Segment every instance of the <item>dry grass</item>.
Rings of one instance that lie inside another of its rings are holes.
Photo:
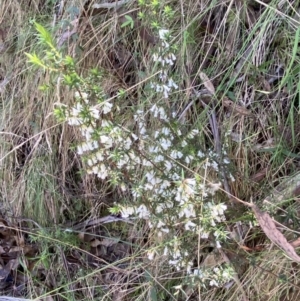
[[[251,300],[299,300],[298,267],[267,241],[257,226],[244,236],[244,248],[236,241],[229,242],[224,251],[235,268],[243,289],[235,283],[227,289],[190,290],[183,285],[184,294],[174,295],[173,287],[183,283],[183,276],[170,270],[162,270],[163,257],[149,267],[145,259],[154,242],[144,225],[126,225],[110,224],[105,228],[90,229],[88,234],[81,232],[80,241],[62,231],[67,223],[74,223],[104,215],[115,202],[121,202],[120,195],[106,184],[82,173],[83,164],[71,147],[79,140],[79,133],[64,124],[57,124],[52,115],[54,103],[73,103],[72,94],[61,86],[61,81],[46,71],[34,70],[28,66],[25,53],[42,53],[30,20],[35,20],[52,30],[58,41],[66,31],[56,24],[53,28],[53,1],[1,1],[0,6],[0,99],[1,106],[0,167],[1,210],[4,220],[9,220],[14,231],[24,239],[22,246],[36,242],[39,252],[19,252],[20,265],[13,274],[23,274],[18,283],[26,284],[26,289],[13,292],[17,295],[28,294],[34,297],[48,294],[60,300],[241,300],[242,292]],[[218,143],[213,135],[202,101],[214,106],[222,144],[228,143],[227,151],[232,162],[231,171],[237,180],[229,185],[231,193],[241,199],[261,203],[283,179],[291,177],[299,168],[299,104],[299,52],[298,48],[300,13],[298,1],[231,1],[168,1],[176,9],[176,17],[170,26],[180,54],[174,71],[180,84],[180,90],[168,106],[184,113],[183,122],[202,129],[199,138],[207,150]],[[77,71],[85,75],[90,67],[101,67],[105,72],[105,81],[100,83],[108,96],[114,97],[120,89],[128,91],[120,108],[120,116],[115,116],[130,128],[132,112],[140,104],[149,71],[147,67],[154,41],[151,31],[137,22],[133,30],[120,27],[126,14],[136,15],[137,6],[133,1],[116,12],[103,10],[81,15],[76,35],[64,43],[63,50],[77,59]],[[200,72],[205,72],[216,89],[215,98],[195,98],[193,88],[204,93],[204,86],[199,76]],[[293,213],[285,225],[296,230],[299,223],[299,212],[297,195],[282,209]],[[56,21],[74,21],[73,8],[83,11],[84,1],[68,1],[62,14]],[[227,225],[230,230],[241,219],[250,220],[246,209],[241,206],[236,210],[230,207]],[[118,246],[103,260],[104,247],[96,241],[107,237],[118,238]],[[41,84],[50,84],[47,93],[39,90]],[[33,220],[43,229],[31,225],[24,218]],[[147,99],[149,103],[163,102],[163,100]],[[190,249],[202,254],[196,245]],[[20,222],[14,217],[23,217]],[[12,293],[3,289],[3,294]]]

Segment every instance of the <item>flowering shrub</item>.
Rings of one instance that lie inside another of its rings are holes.
[[[87,77],[83,78],[76,72],[72,58],[64,56],[56,50],[49,38],[41,27],[37,26],[40,36],[50,44],[50,52],[43,62],[34,55],[28,55],[32,62],[56,72],[62,76],[65,84],[73,89],[75,103],[71,108],[61,104],[55,108],[54,113],[59,120],[64,120],[71,126],[77,127],[81,134],[82,139],[77,146],[76,151],[86,165],[86,172],[108,182],[132,198],[131,204],[122,204],[111,210],[121,212],[122,216],[127,218],[136,217],[145,220],[157,237],[164,238],[165,243],[154,248],[148,252],[148,259],[153,260],[160,255],[166,258],[168,265],[178,270],[185,269],[188,275],[204,284],[219,286],[230,280],[232,274],[230,268],[221,266],[208,270],[202,270],[193,267],[193,260],[196,256],[187,247],[200,239],[209,240],[219,249],[226,236],[222,223],[225,219],[226,204],[215,202],[214,196],[222,184],[209,182],[209,173],[219,173],[219,159],[212,151],[206,153],[197,142],[198,128],[191,129],[182,125],[176,118],[176,113],[159,103],[146,104],[141,108],[136,109],[132,117],[134,121],[134,128],[126,128],[114,120],[111,113],[115,110],[114,102],[107,98],[97,83],[103,80],[101,73],[93,69]],[[151,58],[158,75],[151,81],[152,97],[169,99],[179,87],[172,76],[170,66],[174,65],[176,57],[170,44],[170,31],[161,28],[157,30],[159,41]],[[226,158],[223,163],[230,163]]]

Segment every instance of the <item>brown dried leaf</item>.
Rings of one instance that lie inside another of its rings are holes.
[[[92,240],[90,244],[92,248],[93,247],[98,247],[96,246],[101,245],[101,241],[99,239],[96,239]]]
[[[269,170],[269,169],[270,168],[266,167],[260,170],[255,174],[250,177],[251,180],[258,183],[259,182],[266,177],[266,175]]]
[[[290,244],[295,248],[300,246],[300,237],[298,238],[292,242]]]
[[[204,260],[202,264],[201,262],[201,266],[205,267],[206,268],[211,268],[221,264],[225,262],[224,258],[216,254],[212,253],[209,253],[206,258]]]
[[[248,110],[241,106],[236,104],[230,100],[226,97],[224,97],[222,101],[223,106],[234,112],[236,112],[242,115],[249,116],[253,115],[252,114],[251,111]]]
[[[19,258],[13,258],[15,259],[11,259],[7,264],[5,268],[9,270],[16,270],[18,267],[20,263]]]
[[[295,251],[295,250],[292,245],[288,242],[284,236],[276,227],[275,223],[268,213],[264,212],[261,211],[257,206],[253,204],[252,209],[262,229],[270,240],[284,250],[287,255],[292,259],[297,262],[300,263],[300,258]]]
[[[105,246],[106,247],[110,247],[116,244],[120,241],[120,238],[105,238],[101,241],[101,245]]]
[[[214,86],[206,74],[202,72],[201,71],[199,75],[201,79],[202,80],[205,87],[213,96],[215,94],[215,90]]]

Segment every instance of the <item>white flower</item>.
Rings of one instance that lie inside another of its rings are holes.
[[[105,128],[110,128],[112,125],[113,124],[109,121],[105,119],[102,119],[101,124],[102,127]]]
[[[163,89],[164,97],[167,98],[168,98],[170,90],[172,89],[166,85],[163,85]]]
[[[174,159],[181,158],[182,158],[183,154],[181,152],[174,150],[173,150],[170,155],[170,157]]]
[[[136,213],[138,213],[139,218],[144,219],[148,219],[150,215],[150,213],[145,205],[141,204],[143,205],[141,205],[137,208]]]
[[[155,53],[155,55],[154,53],[152,57],[154,62],[162,62],[163,60],[161,56]]]
[[[195,158],[191,155],[187,155],[185,159],[185,162],[188,164]]]
[[[223,164],[229,164],[230,162],[228,158],[224,158],[223,162],[225,163]]]
[[[219,204],[214,206],[210,206],[211,214],[212,217],[219,222],[222,220],[221,216],[222,217],[224,213],[224,212],[227,208],[227,206],[226,205],[221,203],[222,204]]]
[[[169,250],[167,246],[164,248],[163,256],[164,255],[165,256],[169,254]]]
[[[230,180],[233,182],[235,181],[235,179],[231,173],[229,175]]]
[[[75,107],[73,107],[71,111],[71,115],[74,117],[77,117],[83,110],[83,106],[79,103],[77,103]]]
[[[219,164],[215,161],[213,161],[212,166],[217,172],[219,170],[218,165]]]
[[[108,173],[106,166],[103,164],[100,165],[100,171],[98,168],[97,175],[98,177],[104,180],[106,177],[107,179]]]
[[[209,233],[204,231],[202,232],[201,230],[201,238],[206,239],[208,239],[209,235]]]
[[[161,40],[165,40],[166,36],[167,34],[168,36],[169,30],[164,29],[160,29],[159,32],[159,37]]]
[[[134,187],[136,188],[132,188],[132,196],[135,198],[137,198],[141,196],[143,192],[143,188],[141,187]]]
[[[106,135],[102,135],[101,137],[100,135],[100,143],[105,145],[103,146],[106,148],[111,148],[113,144],[113,141],[111,137]]]
[[[196,226],[197,225],[189,220],[186,224],[185,222],[185,230],[188,230],[186,231],[194,229]]]
[[[197,154],[198,157],[202,158],[206,157],[205,156],[203,152],[199,150]]]
[[[95,141],[90,140],[92,141],[89,141],[82,143],[82,146],[81,144],[83,151],[89,151],[94,149],[94,145],[93,142]]]
[[[87,141],[91,140],[91,137],[94,131],[93,127],[89,126],[89,127],[84,126],[82,127],[81,128],[81,132],[84,137],[85,135],[85,137]]]
[[[169,171],[172,169],[173,165],[170,161],[165,161],[164,165],[165,165],[166,170]]]
[[[95,165],[97,166],[93,166],[92,170],[94,174],[97,174],[99,171],[99,166]]]
[[[216,191],[218,191],[221,187],[222,186],[221,182],[217,182],[219,183],[209,183],[209,188],[210,186],[209,191],[209,193],[212,195],[214,195]]]
[[[194,196],[195,192],[196,184],[196,179],[192,178],[187,178],[189,179],[184,179],[181,184],[179,188],[180,191],[182,191],[189,196]]]
[[[174,173],[171,174],[170,177],[173,181],[177,181],[180,180],[181,176],[178,174],[174,172]]]
[[[158,76],[161,81],[164,82],[165,82],[168,77],[167,71],[165,70],[161,70]]]
[[[103,103],[102,109],[104,114],[106,114],[110,112],[113,106],[113,104],[107,101]]]
[[[84,92],[79,93],[77,90],[74,94],[75,98],[80,99],[82,96],[82,99],[86,102],[84,103],[88,103],[89,102],[88,98],[88,94]]]
[[[188,134],[188,138],[190,139],[194,138],[195,135],[199,134],[199,130],[195,129],[194,129]]]
[[[85,102],[86,103],[88,103],[88,94],[84,92],[81,92],[81,95],[83,99]]]
[[[154,162],[157,163],[164,161],[164,157],[165,156],[159,155],[154,158]]]
[[[78,126],[83,124],[84,122],[82,118],[74,117],[68,117],[68,124],[72,126]]]
[[[180,260],[178,259],[174,260],[169,260],[169,264],[172,265],[177,266]]]
[[[170,140],[163,138],[161,138],[159,142],[161,146],[164,150],[166,150],[172,145]]]
[[[121,214],[123,218],[127,218],[134,214],[135,212],[135,208],[133,207],[122,207],[121,212]]]
[[[161,129],[161,133],[166,136],[168,136],[170,133],[170,129],[166,127],[165,127]]]
[[[158,92],[163,92],[163,86],[159,84],[154,84],[156,85],[152,85],[152,88],[155,88],[155,92],[160,93]]]
[[[216,279],[215,281],[214,279],[210,281],[210,286],[214,286],[218,287],[219,285],[217,281],[216,283]]]
[[[169,228],[161,228],[160,230],[163,232],[168,233],[170,232]]]
[[[188,143],[184,140],[181,142],[181,146],[183,147],[187,146]]]
[[[96,119],[99,119],[100,115],[99,110],[95,108],[90,107],[89,110],[91,116]]]
[[[192,204],[188,204],[183,207],[179,213],[179,217],[183,217],[184,216],[188,219],[192,217],[196,217],[196,214],[194,208]]]
[[[132,142],[130,138],[128,136],[124,142],[123,140],[123,148],[127,150],[129,150],[131,148]]]
[[[222,272],[222,278],[228,279],[228,280],[232,279],[232,275],[231,275],[229,270],[228,269],[224,269]]]
[[[162,46],[165,48],[169,48],[170,46],[170,44],[168,42],[164,41],[162,41]]]
[[[167,58],[163,61],[166,63],[171,66],[175,64],[174,63],[173,60],[171,60]],[[165,65],[163,64],[162,64],[163,66]]]
[[[96,153],[96,156],[97,160],[102,161],[104,160],[103,154],[99,151]]]
[[[134,141],[138,140],[138,136],[133,133],[131,133],[131,135],[134,140]]]
[[[145,190],[152,191],[154,187],[152,184],[148,183],[146,183],[144,187]]]
[[[166,63],[170,65],[170,66],[174,65],[174,63],[176,59],[175,55],[173,53],[169,53],[167,56],[167,58],[165,58]],[[176,89],[179,87],[173,82],[175,81],[171,80],[172,82],[173,83],[169,85],[171,86],[169,87],[174,86],[175,90]]]
[[[168,53],[170,54],[168,55],[170,60],[175,61],[176,60],[176,56],[172,53]]]
[[[151,111],[153,113],[154,117],[157,117],[159,113],[159,109],[155,103],[150,109],[150,113]]]
[[[136,155],[133,151],[130,151],[128,154],[130,158],[134,163],[139,164],[141,163],[141,161],[140,157]]]
[[[146,134],[147,131],[145,127],[144,123],[140,123],[138,124],[140,136],[141,134],[142,136]]]
[[[156,226],[158,227],[156,228],[161,228],[166,225],[165,224],[163,221],[159,220],[159,221]]]
[[[160,178],[156,177],[156,176],[155,172],[151,171],[152,172],[147,172],[145,176],[150,184],[155,185],[160,183],[161,182],[163,181]]]
[[[161,189],[162,187],[163,189],[171,186],[171,183],[168,181],[166,180],[165,179],[161,185]],[[168,202],[167,200],[165,204],[168,204]],[[172,205],[171,201],[169,204],[171,203],[171,205]]]
[[[81,145],[78,145],[77,148],[77,153],[80,155],[82,155],[84,151]]]
[[[94,140],[91,145],[92,145],[92,148],[90,148],[91,150],[99,148],[99,145],[98,141]]]
[[[98,163],[97,155],[95,154],[91,157],[91,161],[92,160],[94,164]]]
[[[148,255],[147,253],[148,257],[148,258],[151,262],[154,258],[155,252],[152,250],[148,251]]]
[[[117,163],[117,167],[120,169],[125,165],[128,163],[128,158],[129,160],[128,156],[127,159],[124,155],[124,157],[120,159]]]

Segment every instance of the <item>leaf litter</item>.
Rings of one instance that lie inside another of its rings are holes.
[[[299,263],[300,263],[300,258],[297,254],[293,246],[289,243],[285,237],[277,228],[274,221],[267,212],[264,212],[259,209],[257,205],[251,203],[251,207],[256,217],[259,224],[266,235],[270,240],[278,246],[285,252],[288,257]]]

